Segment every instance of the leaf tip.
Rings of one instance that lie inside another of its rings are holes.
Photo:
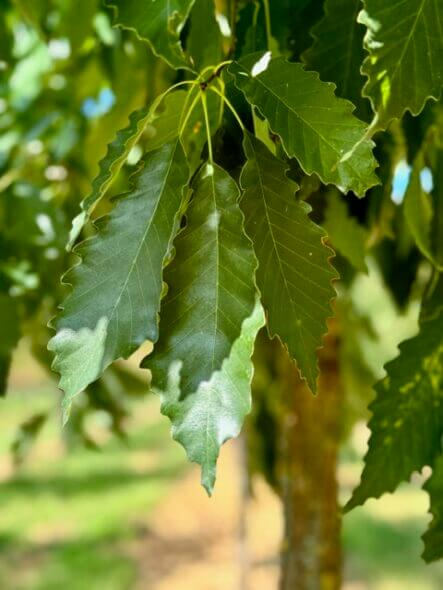
[[[215,464],[210,466],[201,464],[201,485],[205,490],[209,498],[211,498],[213,493],[216,479],[216,471],[215,473],[216,468]]]

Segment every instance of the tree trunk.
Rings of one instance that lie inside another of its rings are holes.
[[[280,471],[282,479],[282,496],[284,508],[285,529],[282,556],[281,590],[339,590],[341,583],[340,515],[338,510],[336,469],[340,432],[341,400],[338,367],[336,337],[329,335],[320,354],[320,369],[319,390],[317,396],[313,396],[299,376],[297,370],[282,352],[279,365],[284,398],[283,425],[283,450]]]

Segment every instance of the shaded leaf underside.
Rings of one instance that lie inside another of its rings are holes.
[[[195,392],[182,397],[180,389],[180,362],[169,373],[168,384],[164,391],[159,391],[161,399],[161,411],[172,420],[172,437],[183,445],[190,460],[200,464],[202,471],[201,481],[208,493],[212,493],[216,475],[216,463],[221,445],[229,439],[235,437],[239,434],[245,417],[251,406],[251,384],[253,369],[251,358],[257,333],[264,323],[263,309],[257,304],[251,316],[244,320],[240,335],[233,344],[229,355],[224,361],[220,370],[213,373],[210,379],[199,386]]]
[[[327,233],[331,241],[333,247],[349,260],[356,269],[363,272],[367,272],[367,268],[365,260],[366,248],[366,243],[368,239],[368,232],[349,212],[347,206],[342,197],[336,192],[329,192],[326,198],[327,202],[323,226]]]
[[[425,165],[422,152],[418,152],[413,165],[404,199],[404,205],[403,210],[407,225],[414,239],[417,246],[424,256],[428,258],[432,263],[438,266],[436,259],[432,251],[431,231],[433,214],[431,196],[424,191],[421,180],[421,173]]]
[[[443,454],[437,460],[434,466],[432,475],[424,486],[425,491],[429,494],[430,500],[430,511],[433,518],[426,533],[424,534],[423,539],[425,546],[423,557],[426,562],[431,562],[443,558]]]

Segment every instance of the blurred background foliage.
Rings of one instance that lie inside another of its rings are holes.
[[[107,146],[134,110],[152,101],[163,90],[177,80],[177,75],[130,32],[112,28],[112,14],[97,0],[0,0],[0,316],[1,324],[0,365],[7,368],[13,359],[10,393],[0,406],[0,544],[2,549],[0,587],[11,589],[94,589],[164,588],[157,583],[170,567],[156,568],[150,551],[167,552],[181,560],[204,561],[203,543],[216,547],[228,537],[235,553],[236,523],[227,532],[209,512],[208,529],[213,528],[215,540],[202,535],[188,555],[180,543],[163,542],[150,534],[151,514],[177,488],[179,476],[190,471],[196,496],[203,503],[193,470],[185,466],[183,452],[168,440],[167,427],[158,412],[157,401],[148,397],[148,377],[131,361],[114,365],[82,395],[63,434],[59,427],[59,396],[48,372],[51,360],[46,347],[51,332],[47,326],[65,293],[59,278],[76,260],[65,248],[72,221],[89,190]],[[364,424],[374,382],[383,375],[382,365],[397,354],[398,342],[416,333],[419,304],[430,270],[417,247],[402,204],[417,153],[424,153],[419,173],[422,190],[435,202],[442,183],[441,104],[430,104],[416,119],[408,115],[375,138],[382,185],[371,189],[368,199],[345,198],[308,176],[293,161],[290,175],[301,184],[300,196],[313,203],[317,221],[325,225],[337,254],[335,265],[341,274],[336,305],[341,375],[344,398],[341,417],[342,447],[339,475],[342,496],[346,496],[357,481],[367,434]],[[414,486],[403,486],[394,500],[371,503],[345,518],[343,538],[346,552],[346,589],[435,589],[443,587],[443,569],[439,563],[426,567],[419,561],[419,533],[425,529],[426,496]],[[264,335],[263,347],[257,346],[253,412],[246,428],[250,491],[264,514],[271,510],[272,500],[261,494],[256,475],[262,475],[278,491],[279,422],[282,409]],[[313,42],[308,30],[322,17],[321,2],[272,2],[273,34],[282,51],[298,61]],[[96,212],[98,217],[109,210],[111,197],[127,189],[129,177],[147,144],[155,139],[155,122],[131,151],[121,174]],[[237,41],[235,51],[238,56],[262,45],[263,29],[259,22],[253,31],[245,28],[255,2],[238,2]],[[263,561],[251,562],[257,567],[257,588],[272,587],[263,568],[276,577],[277,541]],[[219,479],[238,487],[238,461],[223,463]],[[185,496],[175,507],[179,521],[197,501]],[[225,487],[211,510],[229,512]],[[140,564],[139,542],[154,573],[152,580]],[[218,10],[229,20],[232,16],[231,2],[218,2]],[[218,141],[238,147],[239,138],[228,131]],[[198,584],[198,576],[186,586],[163,586],[170,588],[218,588]],[[230,88],[236,107],[242,112],[241,98]],[[231,566],[222,561],[213,563],[213,571]],[[367,117],[367,104],[358,105],[360,117]],[[198,137],[201,126],[197,116],[192,132]],[[83,237],[90,235],[94,228],[86,226]],[[301,18],[287,19],[295,11]],[[20,342],[13,358],[10,351]]]

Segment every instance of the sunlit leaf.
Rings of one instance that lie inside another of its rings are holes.
[[[344,192],[352,190],[358,195],[363,196],[366,190],[378,182],[374,170],[377,164],[372,154],[372,141],[363,139],[366,129],[365,125],[352,114],[353,106],[348,102],[335,96],[333,84],[322,82],[316,73],[305,71],[300,64],[290,63],[282,58],[268,60],[266,55],[250,55],[239,62],[234,62],[228,70],[234,75],[236,85],[241,89],[250,103],[257,107],[269,122],[272,131],[280,136],[285,150],[289,156],[297,158],[305,172],[309,174],[315,173],[326,183],[334,183]]]
[[[264,320],[262,307],[258,303],[251,316],[245,319],[238,338],[234,342],[228,357],[224,360],[220,370],[213,373],[209,380],[200,384],[196,391],[185,396],[180,393],[180,361],[172,366],[169,373],[167,385],[164,391],[159,391],[161,398],[161,411],[172,420],[172,437],[182,444],[186,451],[190,460],[200,464],[202,471],[201,481],[208,493],[212,493],[216,475],[216,463],[221,445],[239,434],[245,417],[251,407],[251,384],[253,369],[251,358],[257,332],[263,326]]]
[[[69,239],[68,248],[72,248],[82,229],[89,219],[96,205],[105,194],[115,179],[125,162],[129,152],[141,135],[151,115],[149,111],[144,107],[131,114],[128,126],[117,133],[115,138],[109,145],[106,154],[99,164],[99,172],[93,181],[90,194],[81,201],[80,206],[82,211],[74,219]]]

